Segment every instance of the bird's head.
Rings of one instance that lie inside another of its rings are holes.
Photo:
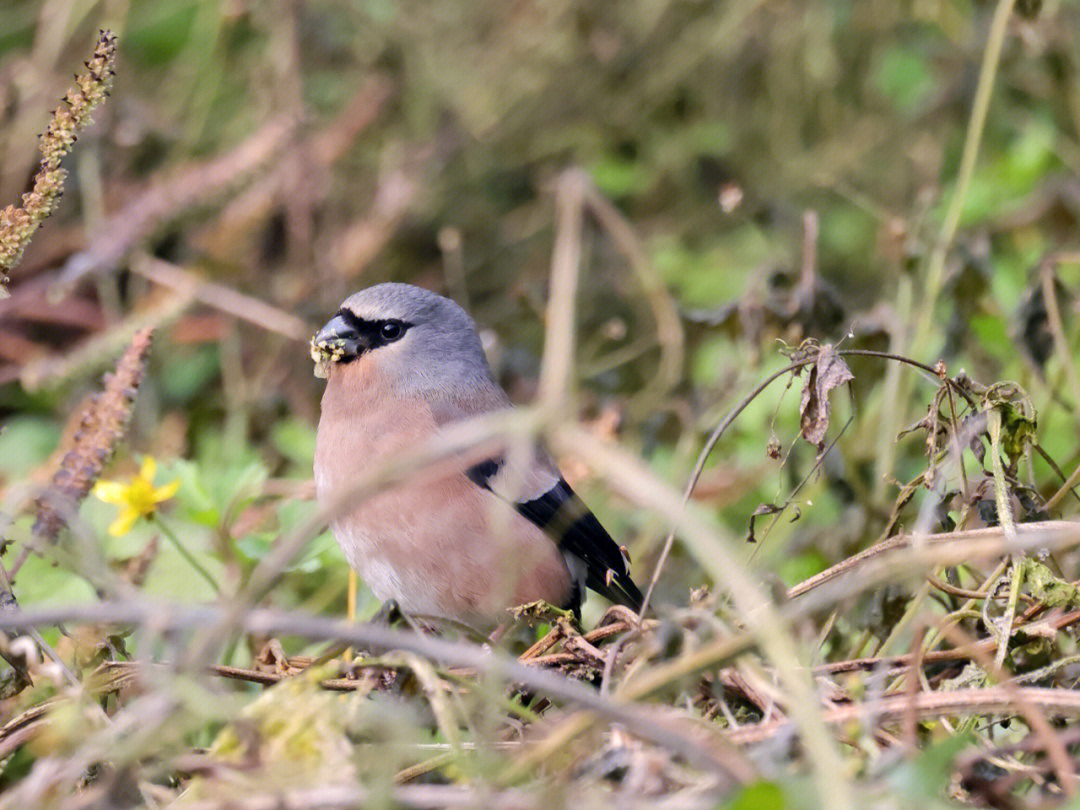
[[[311,352],[316,376],[327,378],[354,363],[377,368],[382,379],[404,391],[419,393],[445,388],[446,384],[465,385],[490,380],[490,371],[473,321],[458,304],[447,298],[409,284],[385,283],[365,289],[347,298],[336,313],[311,340]]]

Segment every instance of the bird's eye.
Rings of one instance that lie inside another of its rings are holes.
[[[401,324],[393,321],[389,321],[382,324],[380,331],[380,335],[383,340],[389,342],[397,340],[403,335],[404,331]]]

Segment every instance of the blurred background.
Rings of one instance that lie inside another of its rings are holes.
[[[712,451],[694,493],[742,564],[738,576],[775,594],[882,539],[919,524],[934,531],[997,522],[988,415],[1001,414],[1008,469],[1002,474],[1018,520],[1076,516],[1064,479],[1080,466],[1080,324],[1080,4],[1074,0],[623,0],[424,0],[0,0],[0,206],[18,202],[38,169],[38,136],[104,27],[118,34],[119,53],[113,90],[63,164],[69,171],[59,211],[37,232],[0,303],[0,556],[20,605],[195,603],[255,593],[259,606],[338,617],[346,613],[349,570],[331,535],[319,533],[264,595],[253,572],[315,512],[310,472],[323,382],[313,376],[307,340],[350,292],[387,279],[418,284],[455,298],[478,321],[495,374],[518,404],[535,400],[561,187],[585,187],[573,410],[560,416],[638,458],[676,491],[683,489],[711,430],[808,340],[912,358],[923,370],[863,355],[847,357],[855,382],[831,391],[832,415],[820,447],[800,437],[801,379],[783,378],[750,403]],[[323,668],[269,690],[259,686],[304,671],[326,647],[295,636],[172,634],[73,623],[45,629],[33,651],[55,649],[27,676],[0,634],[0,808],[161,806],[208,783],[201,808],[220,808],[237,785],[259,791],[346,778],[366,786],[446,787],[583,784],[598,807],[683,790],[702,807],[732,785],[716,768],[699,769],[602,721],[545,739],[536,716],[580,722],[552,694],[535,699],[416,661],[375,662],[341,687],[363,692],[357,701],[318,688]],[[849,660],[925,649],[942,654],[921,671],[927,699],[998,682],[919,623],[950,621],[1036,687],[1051,686],[1074,716],[1078,612],[1051,628],[1040,611],[1078,605],[1076,554],[1011,568],[1023,620],[1041,626],[1010,646],[995,631],[1006,561],[936,570],[937,581],[898,570],[886,586],[849,598],[828,616],[805,612],[776,636],[823,697],[819,713],[760,657],[693,659],[747,625],[684,547],[676,542],[653,601],[664,628],[627,645],[611,674],[617,689],[658,678],[618,710],[668,712],[675,741],[726,758],[733,728],[770,735],[791,717],[853,711],[908,688],[904,666],[881,676]],[[946,792],[1009,808],[1027,785],[1034,800],[1058,795],[1040,730],[994,716],[950,722],[905,711],[902,731],[836,726],[836,743],[758,747],[737,779],[777,778],[727,808],[813,807],[808,780],[890,806],[928,807]],[[85,404],[144,326],[156,332],[129,429],[104,472],[114,498],[140,496],[141,511],[86,497],[62,543],[35,534],[29,501],[51,481],[77,439]],[[648,583],[671,524],[596,474],[580,447],[557,458],[566,476],[632,557],[635,581]],[[544,664],[598,681],[597,658],[570,652],[570,638]],[[939,360],[973,392],[970,409],[954,401],[932,368]],[[571,790],[491,806],[588,806]],[[961,426],[974,434],[960,472],[940,462]],[[246,666],[248,682],[206,678],[202,664]],[[975,740],[986,753],[952,779],[950,762]],[[126,644],[161,677],[137,687]],[[358,616],[368,618],[378,605],[361,585]],[[606,606],[593,596],[583,626],[593,628]],[[1076,746],[1075,725],[1056,744]],[[1076,770],[1063,752],[1052,768]]]
[[[1080,201],[1080,6],[1073,2],[1022,0],[1008,22],[977,159],[939,270],[933,266],[958,174],[995,5],[971,0],[544,2],[74,0],[6,1],[0,7],[0,203],[15,202],[37,168],[36,137],[104,26],[120,37],[113,92],[65,164],[71,172],[59,212],[37,233],[0,306],[0,495],[20,482],[45,483],[70,440],[72,415],[140,325],[159,327],[128,441],[109,474],[123,480],[150,454],[162,480],[182,482],[162,518],[228,591],[236,588],[282,530],[310,514],[311,457],[322,382],[313,377],[306,339],[349,292],[386,279],[419,284],[456,298],[479,322],[497,375],[518,403],[531,401],[539,366],[555,222],[554,189],[561,172],[579,169],[591,183],[578,307],[577,419],[639,455],[674,487],[682,488],[705,436],[763,375],[788,363],[780,350],[808,338],[906,354],[931,365],[940,358],[984,382],[1018,379],[1039,407],[1039,440],[1067,473],[1079,460],[1073,373],[1055,352],[1038,271],[1042,259],[1076,246]],[[695,494],[740,538],[759,503],[789,503],[782,514],[758,518],[755,543],[741,544],[747,563],[790,585],[913,518],[919,498],[890,518],[900,485],[926,466],[923,434],[896,441],[897,433],[925,415],[935,383],[876,360],[855,358],[853,397],[834,393],[833,453],[815,470],[816,448],[798,439],[798,391],[775,389],[753,402],[714,452]],[[668,525],[615,496],[577,458],[563,457],[565,472],[635,559],[635,578],[647,581]],[[269,602],[340,614],[345,600],[345,564],[326,534],[309,547]],[[33,553],[18,578],[22,603],[93,598],[89,583]],[[156,546],[143,574],[147,591],[186,600],[213,596],[170,545]],[[119,538],[105,533],[115,509],[89,498],[82,511],[115,568],[140,558],[159,529],[144,522]],[[684,603],[704,575],[677,550],[660,585],[660,602]],[[1076,263],[1053,266],[1066,344],[1075,348]],[[1060,483],[1035,459],[1045,495]],[[32,543],[27,522],[15,524],[14,543]]]

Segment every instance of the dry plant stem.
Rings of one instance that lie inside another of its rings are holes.
[[[1054,261],[1044,261],[1040,267],[1040,279],[1043,298],[1046,307],[1048,325],[1053,339],[1055,350],[1071,387],[1074,403],[1080,409],[1080,380],[1065,333],[1062,321],[1055,283]]]
[[[753,645],[749,632],[744,632],[712,641],[690,654],[652,668],[623,686],[619,694],[629,700],[641,699],[683,678],[689,677],[708,668],[717,666],[743,652]],[[883,666],[905,666],[911,662],[908,654],[883,658],[874,657],[835,662],[814,667],[814,672],[820,674],[834,674],[872,669]],[[927,634],[927,648],[923,655],[925,662],[966,660],[973,654],[968,647],[939,651],[930,650],[930,634]],[[1056,631],[1080,622],[1080,611],[1072,611],[1057,618],[1051,624]],[[794,620],[804,616],[807,611],[799,609],[801,602],[795,602],[785,610],[785,615]],[[974,644],[984,651],[993,650],[996,646],[995,639],[984,639]],[[839,599],[853,595],[849,590],[837,594]]]
[[[213,798],[183,802],[184,810],[361,810],[389,802],[389,806],[409,808],[413,810],[470,810],[481,807],[493,810],[546,810],[552,806],[550,798],[538,793],[518,789],[486,790],[473,786],[427,784],[398,786],[388,793],[357,784],[263,792],[225,798]],[[659,806],[667,810],[707,810],[716,806],[717,797],[710,792],[696,792],[665,797],[661,803],[651,796],[619,796],[618,807],[622,810],[653,810]],[[611,802],[610,792],[580,797],[586,806],[601,806]]]
[[[931,587],[929,583],[924,581],[919,587],[919,589],[908,603],[903,614],[890,630],[888,636],[875,651],[875,655],[882,656],[900,639],[910,625],[919,616]]]
[[[777,379],[815,362],[814,357],[794,362],[770,375],[761,382],[732,409],[711,433],[699,455],[683,495],[684,508],[690,499],[703,471],[706,462],[721,437],[746,407]],[[868,350],[838,350],[837,355],[874,357],[909,365],[938,379],[935,370],[930,366],[915,360],[891,353]],[[641,616],[647,610],[653,592],[674,542],[675,530],[671,529],[666,538],[645,594]],[[946,378],[944,382],[972,405],[971,395],[950,378]]]
[[[394,84],[385,76],[373,76],[367,79],[329,125],[290,145],[283,158],[268,165],[266,173],[236,196],[230,198],[214,222],[208,223],[208,242],[217,243],[246,228],[252,223],[264,221],[270,214],[276,203],[288,196],[288,184],[295,183],[294,177],[299,171],[304,173],[304,182],[311,187],[306,191],[320,199],[305,201],[310,204],[325,199],[320,188],[325,186],[324,178],[332,165],[342,158],[360,134],[376,120],[394,91]]]
[[[755,769],[714,734],[708,734],[695,724],[658,719],[655,713],[640,707],[603,698],[594,689],[547,670],[525,666],[496,650],[464,642],[453,642],[379,625],[359,624],[276,611],[255,609],[242,612],[236,623],[241,630],[256,635],[287,634],[320,640],[334,640],[374,649],[405,651],[448,665],[474,668],[478,672],[523,684],[624,725],[632,732],[703,767],[719,768],[743,782],[754,778]],[[134,600],[43,609],[0,615],[0,629],[22,630],[66,622],[136,624],[163,633],[220,625],[222,618],[233,619],[226,608],[214,606],[182,606]]]
[[[288,658],[289,674],[215,664],[208,665],[207,672],[223,677],[266,685],[277,683],[293,674],[291,670],[302,671],[315,664],[324,663],[338,656],[342,647],[336,644],[329,653],[324,653],[318,660],[300,656]],[[517,658],[520,663],[530,666],[538,666],[582,663],[582,655],[574,653],[558,653],[551,655],[535,652],[535,646]],[[637,625],[626,622],[619,622],[615,624],[596,628],[581,637],[587,642],[596,643],[612,635],[638,629]],[[319,682],[327,690],[353,691],[365,686],[362,682],[348,678],[330,678]],[[350,662],[350,666],[357,667],[389,666],[388,660],[367,658]],[[110,662],[103,666],[109,670],[135,670],[141,665],[136,662]],[[476,677],[476,670],[455,668],[451,674],[462,677]],[[557,629],[544,636],[543,642],[551,636],[557,636],[544,649],[548,649],[563,638]],[[657,625],[656,621],[646,621],[644,629],[654,630]]]
[[[908,711],[904,713],[903,738],[909,756],[914,756],[918,751],[917,720],[915,708],[915,699],[918,694],[920,686],[918,674],[922,668],[922,657],[925,625],[921,623],[913,637],[909,664],[905,682],[905,693],[909,701]]]
[[[138,310],[107,331],[91,336],[75,347],[62,354],[48,356],[28,362],[20,369],[19,380],[28,391],[36,391],[47,385],[58,385],[67,380],[82,378],[103,367],[109,360],[122,352],[138,332],[145,330],[153,330],[178,318],[190,306],[191,300],[183,296],[170,296]]]
[[[684,499],[637,458],[572,425],[563,425],[552,436],[560,447],[570,448],[617,489],[641,506],[655,510],[681,529],[685,543],[704,570],[730,593],[743,622],[753,628],[763,651],[777,669],[788,691],[791,715],[806,740],[814,740],[816,744],[807,746],[806,753],[814,766],[816,786],[824,806],[835,808],[854,808],[854,800],[836,744],[821,720],[818,696],[813,682],[799,660],[795,645],[770,599],[744,571],[716,526],[697,510],[686,507]]]
[[[998,515],[1006,540],[1014,540],[1016,535],[1016,528],[1012,513],[1010,498],[1001,457],[1000,437],[1001,429],[1001,411],[995,407],[988,411],[988,429],[991,441],[991,458]],[[994,661],[994,669],[1001,670],[1006,656],[1023,573],[1022,560],[1014,554],[1010,591],[1005,613],[1002,619],[1002,628]]]
[[[918,329],[913,334],[918,335],[933,334],[930,329],[936,302],[943,283],[946,257],[957,230],[975,168],[994,83],[1009,20],[1016,0],[998,0],[992,17],[988,39],[984,53],[960,162],[955,188],[943,221],[942,227],[929,259],[925,286],[926,294]]]
[[[926,578],[928,583],[938,590],[947,594],[971,600],[981,600],[986,598],[990,595],[985,591],[978,591],[961,588],[952,585],[930,574]]]
[[[750,557],[751,562],[756,556],[785,512],[795,500],[803,488],[817,475],[826,458],[854,420],[854,413],[847,418],[842,426],[828,444],[823,452],[816,457],[814,463],[800,481],[793,487],[785,498],[781,499],[779,488],[773,501],[780,506],[780,510],[772,516],[765,530],[756,536],[756,543]]]
[[[1007,26],[1015,0],[998,0],[994,13],[980,71],[954,191],[944,218],[941,229],[930,255],[922,288],[925,292],[918,309],[921,313],[910,335],[912,339],[899,348],[911,345],[913,354],[923,354],[928,348],[931,336],[938,333],[932,327],[937,302],[944,280],[946,259],[957,230],[975,166]],[[908,397],[907,386],[897,377],[890,374],[885,406],[890,412]],[[905,275],[901,281],[901,299],[909,314],[914,306],[912,298],[912,279]],[[891,464],[895,453],[894,443],[887,440],[887,435],[882,433],[884,451],[880,456]],[[877,495],[882,492],[884,476],[891,469],[883,464],[877,467]],[[883,426],[894,424],[894,420],[884,418]]]
[[[1072,491],[1074,486],[1080,481],[1080,465],[1078,465],[1065,481],[1059,489],[1045,504],[1045,508],[1048,512],[1057,506],[1060,501],[1068,492]]]
[[[726,430],[751,402],[776,380],[789,373],[808,365],[813,361],[809,359],[792,363],[772,374],[760,383],[736,405],[711,433],[698,457],[683,495],[681,509],[685,509],[699,480],[709,456]],[[674,520],[666,537],[646,590],[640,614],[643,617],[648,609],[654,590],[673,545],[678,521]]]
[[[306,344],[314,330],[310,325],[294,315],[270,304],[221,284],[206,280],[188,270],[147,254],[140,254],[131,261],[131,270],[156,284],[166,287],[204,305],[246,321],[266,330]]]
[[[849,575],[856,569],[867,565],[877,557],[892,556],[898,557],[897,568],[921,558],[934,558],[936,549],[945,564],[957,564],[965,562],[961,548],[978,549],[977,553],[984,555],[1007,550],[1009,545],[1000,526],[924,536],[920,539],[925,546],[923,550],[913,548],[912,535],[897,535],[846,559],[790,588],[787,593],[788,599],[795,599],[827,583]],[[1080,523],[1068,521],[1048,521],[1017,525],[1015,543],[1024,547],[1037,547],[1041,539],[1040,535],[1046,532],[1048,545],[1067,545],[1080,541]],[[979,540],[994,540],[991,549],[979,549]],[[951,551],[947,549],[950,545],[957,546]]]
[[[404,784],[453,762],[456,756],[452,751],[437,755],[417,764],[398,771],[394,776],[394,783],[399,785]]]
[[[989,592],[993,584],[1007,567],[1007,561],[1003,559],[999,561],[989,576],[985,578],[978,592]],[[944,620],[954,624],[959,622],[967,612],[973,610],[975,599],[969,597],[961,607],[947,616]],[[927,632],[926,650],[932,650],[946,637],[938,632],[936,627]]]
[[[80,417],[79,429],[74,438],[74,446],[64,457],[59,468],[53,476],[50,486],[38,501],[38,516],[33,528],[34,535],[49,541],[54,541],[64,524],[66,514],[75,510],[97,480],[113,450],[125,433],[135,397],[142,380],[151,343],[151,329],[135,332],[130,344],[118,362],[115,371],[106,377],[104,390],[91,399]]]
[[[1001,410],[992,407],[987,414],[988,419],[987,426],[991,441],[992,455],[991,459],[995,489],[995,498],[999,520],[1007,538],[1015,538],[1016,530],[1005,472],[1002,462],[1000,441],[1001,429]]]
[[[436,721],[437,726],[442,736],[450,745],[453,752],[457,755],[461,750],[461,742],[458,730],[462,723],[462,718],[456,716],[447,697],[447,686],[438,675],[431,663],[416,654],[405,652],[398,652],[387,657],[389,664],[408,667],[416,677],[424,692]]]
[[[874,481],[871,495],[873,504],[887,503],[887,488],[894,469],[897,450],[895,438],[895,426],[898,421],[897,410],[900,404],[908,399],[907,378],[902,376],[900,366],[890,366],[885,369],[882,385],[881,404],[882,411],[879,422],[874,467]],[[890,350],[903,354],[909,345],[910,327],[914,320],[913,309],[914,305],[913,280],[910,273],[902,273],[899,278],[896,296],[897,324],[890,332]]]
[[[607,231],[616,247],[625,256],[643,288],[652,308],[662,353],[659,370],[648,388],[636,395],[634,399],[650,406],[673,389],[681,377],[685,350],[685,336],[677,307],[651,262],[632,225],[614,205],[589,182],[586,191],[586,204],[598,223]]]
[[[907,712],[915,711],[917,718],[954,715],[996,715],[1017,713],[1019,700],[1033,708],[1057,717],[1080,717],[1080,692],[1055,688],[1031,687],[1018,687],[1012,690],[999,686],[973,688],[942,692],[920,693],[913,698],[905,694],[888,695],[871,702],[842,705],[826,709],[822,712],[824,721],[830,725],[842,725],[853,722],[863,722],[872,717],[879,722],[901,720]],[[757,744],[780,734],[789,733],[794,729],[792,723],[785,722],[762,726],[743,726],[727,735],[729,741],[742,745]]]
[[[966,465],[962,448],[960,444],[960,426],[957,419],[957,405],[952,386],[947,386],[946,390],[950,406],[950,423],[952,430],[953,453],[960,475],[962,487],[961,496],[965,503],[971,490],[966,472]]]
[[[572,384],[575,338],[575,301],[580,271],[584,203],[587,181],[581,172],[567,169],[558,179],[556,195],[556,241],[553,249],[549,299],[546,315],[546,336],[540,373],[538,398],[543,412],[549,420],[556,421],[571,413],[570,391]]]
[[[163,178],[111,217],[100,231],[100,236],[84,250],[70,258],[62,270],[52,292],[56,296],[63,296],[82,279],[113,270],[161,226],[194,206],[207,203],[245,181],[253,173],[266,164],[288,143],[298,123],[293,116],[283,116],[271,121],[232,151],[189,169],[172,178]]]
[[[18,556],[13,563],[8,573],[11,579],[14,580],[22,566],[31,554],[31,548],[28,546],[24,546],[20,551]]]
[[[22,207],[8,206],[0,211],[0,298],[9,297],[5,285],[8,280],[6,275],[20,260],[26,247],[39,225],[55,211],[62,193],[66,172],[61,166],[62,158],[69,153],[79,134],[90,122],[90,113],[108,94],[114,72],[116,57],[116,39],[112,32],[102,30],[91,59],[85,63],[86,72],[76,77],[76,87],[69,89],[63,100],[63,105],[56,109],[46,130],[40,137],[39,146],[42,156],[32,190],[22,195]]]

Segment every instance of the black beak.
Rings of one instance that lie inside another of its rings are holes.
[[[312,343],[314,347],[332,354],[337,354],[341,360],[353,359],[371,347],[370,340],[357,329],[344,314],[339,313],[326,323],[313,339]]]

